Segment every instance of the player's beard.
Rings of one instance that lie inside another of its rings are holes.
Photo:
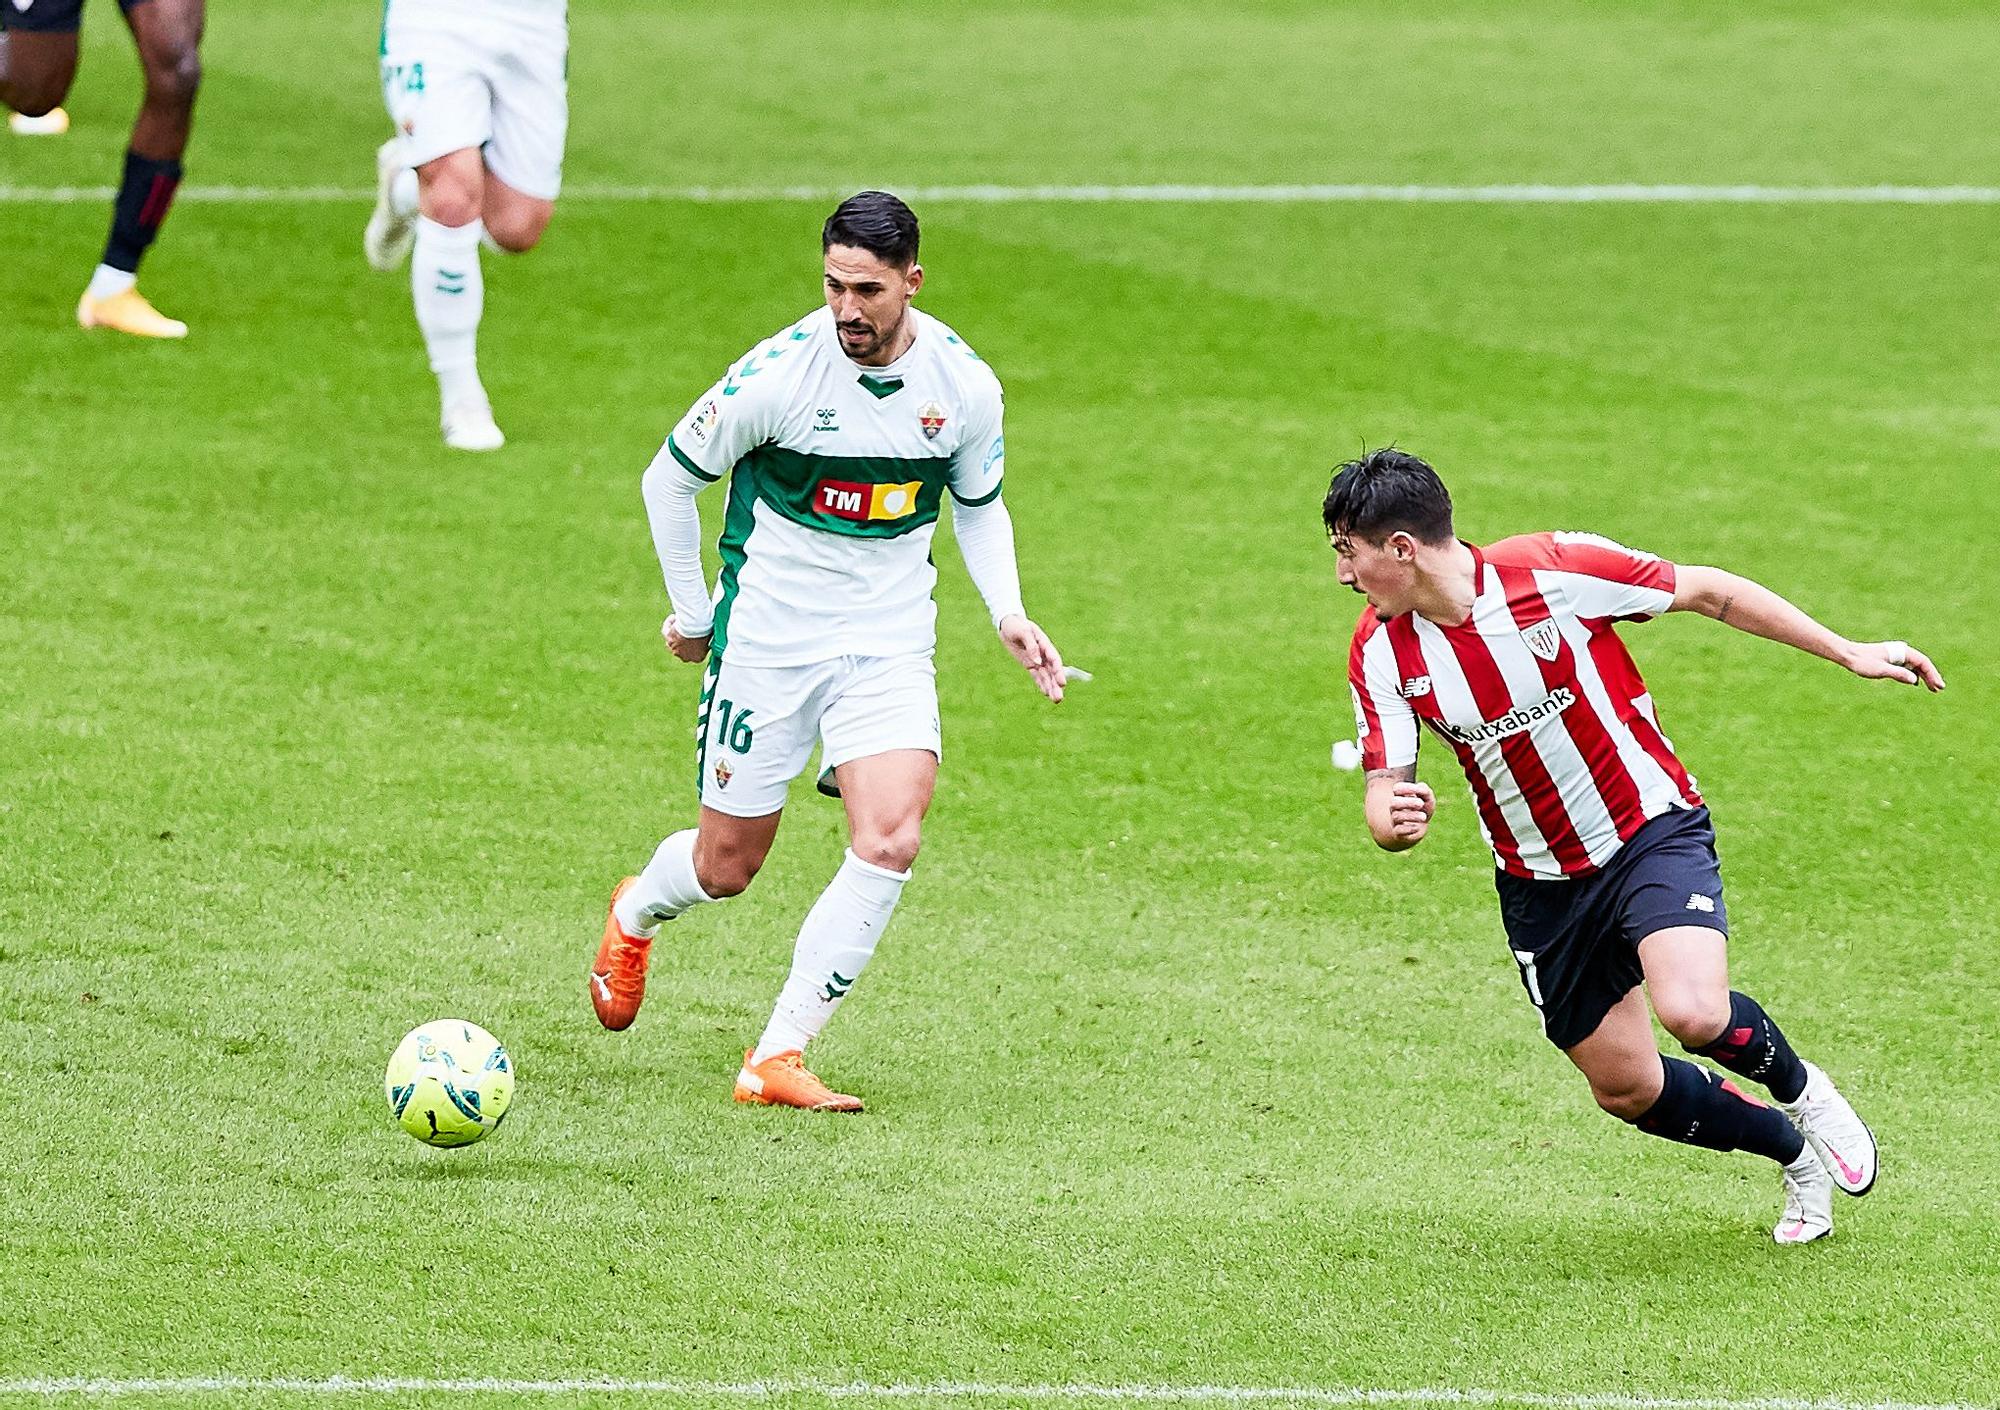
[[[892,346],[903,325],[903,318],[899,317],[888,329],[878,330],[871,325],[866,326],[865,335],[861,327],[846,324],[836,325],[841,337],[842,350],[850,359],[858,362],[879,356],[885,348]],[[865,341],[859,343],[849,340],[857,335],[865,336]]]

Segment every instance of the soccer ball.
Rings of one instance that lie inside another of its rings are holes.
[[[510,1058],[504,1047],[485,1029],[464,1020],[444,1019],[428,1022],[407,1034],[395,1050],[387,1070],[385,1088],[390,1111],[409,1135],[435,1147],[452,1148],[472,1144],[499,1127],[511,1104],[515,1080]]]

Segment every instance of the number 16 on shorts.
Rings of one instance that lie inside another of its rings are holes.
[[[713,713],[718,717],[714,733],[714,741],[717,747],[726,748],[740,755],[749,753],[755,740],[751,722],[754,711],[748,708],[738,709],[732,701],[724,699],[717,704]]]

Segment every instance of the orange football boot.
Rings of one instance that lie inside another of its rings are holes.
[[[630,1026],[636,1017],[643,999],[652,938],[627,935],[619,924],[615,910],[616,902],[638,878],[626,876],[614,889],[603,935],[589,978],[590,997],[598,1020],[606,1028],[617,1032]]]
[[[752,1066],[753,1049],[746,1052],[733,1090],[736,1102],[792,1107],[807,1110],[852,1114],[863,1111],[862,1099],[851,1095],[834,1092],[804,1066],[801,1053],[795,1050],[776,1054]]]

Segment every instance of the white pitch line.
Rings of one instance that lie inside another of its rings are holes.
[[[543,1379],[360,1377],[297,1378],[216,1376],[143,1378],[90,1377],[0,1380],[0,1396],[46,1399],[73,1396],[272,1394],[356,1396],[423,1393],[541,1395],[618,1394],[669,1399],[705,1398],[763,1400],[784,1397],[942,1401],[1118,1402],[1172,1404],[1303,1404],[1319,1406],[1533,1407],[1537,1410],[1997,1410],[1964,1403],[1937,1405],[1847,1398],[1659,1397],[1619,1393],[1552,1394],[1475,1389],[1036,1384],[961,1382],[907,1383],[825,1382],[804,1380],[728,1381],[604,1378]]]
[[[1541,184],[1425,185],[1324,184],[1232,185],[978,185],[899,187],[898,192],[913,202],[997,204],[1015,203],[1266,204],[1525,204],[1890,205],[1987,205],[2000,203],[2000,187],[1957,185],[1806,186],[1658,184],[1545,185]],[[823,202],[851,195],[851,187],[803,186],[726,186],[574,185],[564,193],[572,201],[719,204],[766,202]],[[195,186],[180,188],[179,200],[219,203],[367,203],[373,190],[324,186]],[[103,203],[115,195],[111,187],[50,187],[0,186],[0,204]]]

